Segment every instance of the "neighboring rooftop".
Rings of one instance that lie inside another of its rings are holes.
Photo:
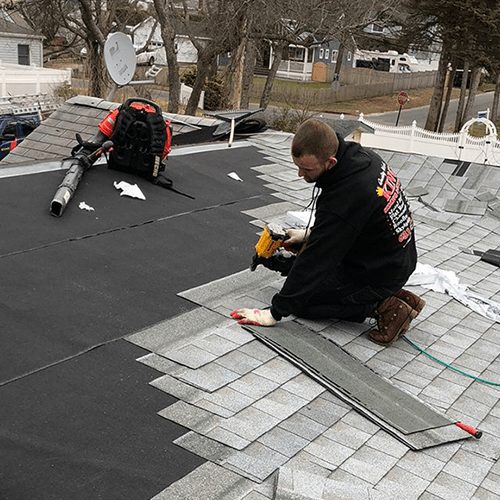
[[[107,101],[103,99],[84,96],[77,96],[70,99],[47,119],[0,163],[0,168],[2,167],[39,161],[47,161],[58,160],[69,156],[72,148],[77,144],[76,133],[81,134],[83,141],[89,141],[97,131],[97,127],[101,120],[105,118],[109,111],[114,109],[120,105],[119,103]],[[212,125],[220,122],[213,119],[163,113],[164,116],[172,121],[174,135],[194,130],[203,125]]]
[[[36,37],[42,39],[43,37],[42,35],[35,33],[32,29],[27,26],[21,26],[20,24],[22,21],[18,19],[19,25],[6,19],[0,17],[0,36],[6,36],[19,35]]]

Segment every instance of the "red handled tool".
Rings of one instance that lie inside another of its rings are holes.
[[[482,431],[475,429],[473,426],[465,424],[460,421],[455,424],[463,430],[469,433],[477,439],[480,439],[482,435]]]

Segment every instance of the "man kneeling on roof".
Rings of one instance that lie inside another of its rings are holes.
[[[417,261],[413,222],[408,203],[399,180],[384,161],[375,153],[354,142],[347,142],[328,125],[318,120],[310,119],[300,126],[292,141],[291,154],[299,174],[307,183],[314,183],[313,199],[318,188],[320,192],[316,199],[315,220],[311,230],[288,229],[285,245],[305,244],[291,267],[281,291],[273,297],[270,309],[240,309],[230,314],[242,324],[273,326],[284,317],[291,315],[312,319],[338,319],[359,322],[371,317],[377,319],[377,327],[369,332],[370,341],[389,347],[408,330],[410,323],[424,307],[425,301],[414,294],[402,288],[415,269]]]

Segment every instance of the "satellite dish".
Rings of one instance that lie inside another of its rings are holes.
[[[104,46],[104,56],[106,67],[111,78],[115,84],[122,86],[128,84],[132,79],[134,75],[136,67],[136,54],[130,38],[122,32],[117,32],[110,35],[107,39]]]

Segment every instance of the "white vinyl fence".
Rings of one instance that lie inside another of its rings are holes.
[[[56,88],[65,83],[71,84],[71,69],[60,70],[4,63],[0,61],[0,97],[4,97],[12,95],[29,94],[46,94],[53,95]]]
[[[361,144],[365,146],[380,149],[386,149],[406,153],[412,153],[483,164],[500,165],[500,142],[497,138],[497,131],[495,126],[491,121],[484,118],[475,118],[466,123],[459,133],[441,133],[433,132],[417,127],[415,120],[411,126],[400,127],[383,125],[367,119],[361,114],[358,120],[373,129],[375,133],[361,133]],[[474,137],[469,134],[469,128],[475,124],[485,126],[486,136],[482,137]]]

